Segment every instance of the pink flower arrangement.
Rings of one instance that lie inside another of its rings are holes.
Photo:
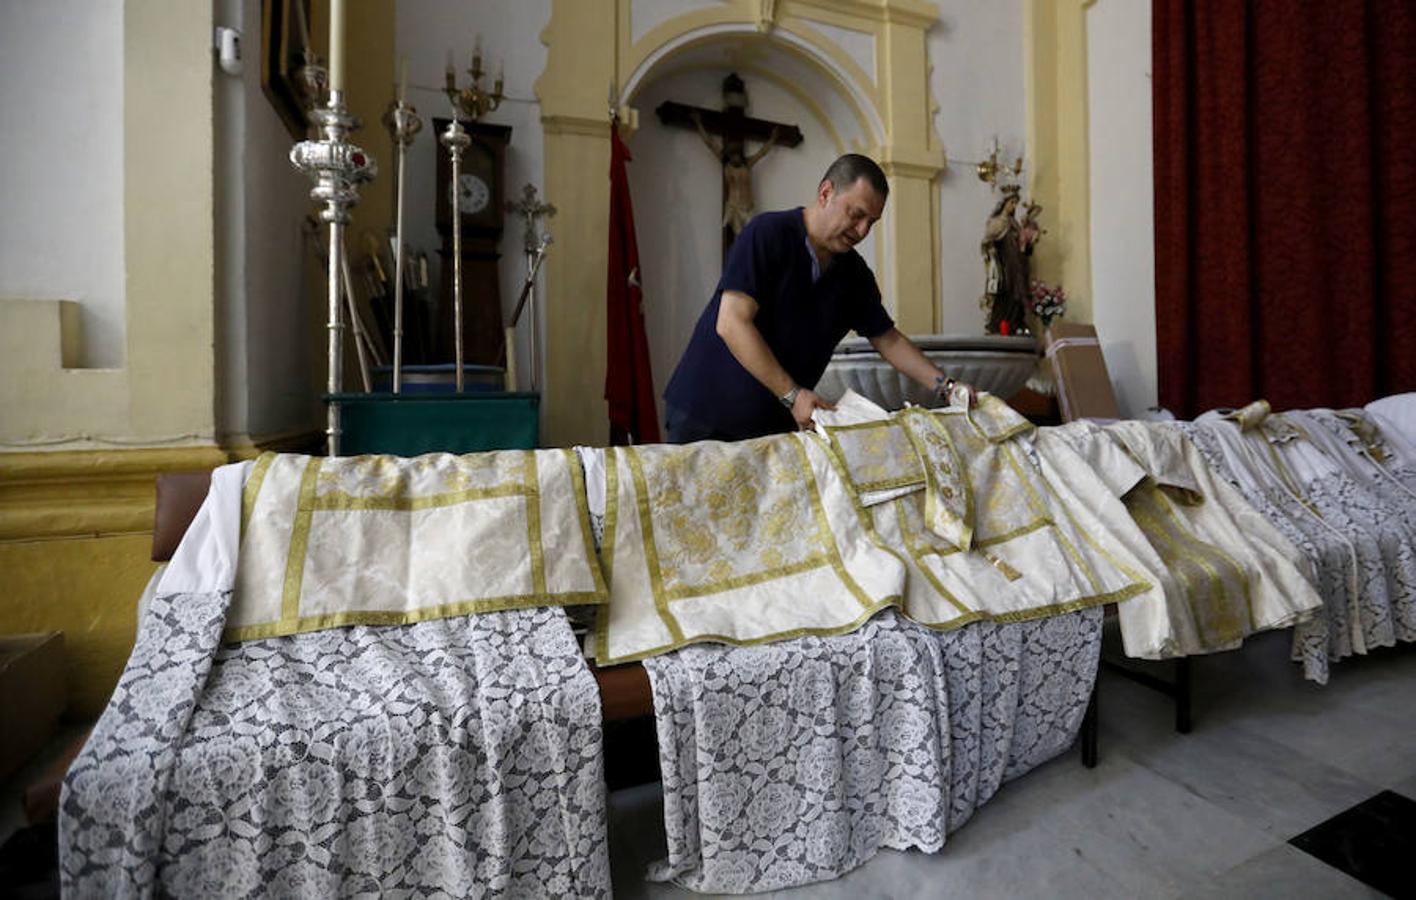
[[[1053,286],[1041,281],[1033,280],[1027,299],[1027,310],[1039,319],[1044,328],[1052,321],[1064,315],[1067,299],[1065,291],[1061,286]]]

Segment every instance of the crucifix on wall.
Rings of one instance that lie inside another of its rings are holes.
[[[776,146],[795,147],[803,141],[799,127],[746,116],[747,98],[744,82],[735,72],[723,81],[724,109],[713,110],[665,100],[655,111],[663,124],[695,128],[723,166],[723,255],[725,260],[732,242],[755,211],[750,170]],[[763,142],[750,157],[745,151],[748,140]]]

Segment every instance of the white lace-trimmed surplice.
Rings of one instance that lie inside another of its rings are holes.
[[[602,553],[612,600],[601,610],[592,648],[598,662],[606,665],[638,659],[701,641],[751,644],[808,634],[827,634],[853,630],[877,611],[900,600],[905,568],[897,556],[872,541],[823,441],[800,432],[739,442],[611,448],[606,451],[607,503]]]
[[[1287,412],[1287,417],[1304,429],[1306,438],[1355,479],[1389,504],[1393,513],[1400,516],[1410,524],[1416,520],[1416,460],[1416,452],[1398,435],[1385,433],[1378,421],[1363,409],[1331,410],[1326,408]]]
[[[1270,414],[1267,403],[1260,400],[1234,413],[1209,412],[1197,418],[1192,435],[1211,463],[1228,471],[1240,488],[1266,515],[1284,516],[1311,540],[1325,604],[1325,617],[1299,626],[1294,633],[1294,656],[1303,660],[1306,676],[1323,684],[1328,676],[1328,661],[1366,652],[1369,648],[1416,640],[1416,534],[1349,471],[1313,444],[1305,430],[1286,414]]]
[[[227,639],[240,640],[298,633],[350,624],[400,624],[468,613],[539,606],[604,603],[607,594],[592,542],[581,465],[569,449],[425,455],[409,459],[382,455],[334,458],[265,454],[258,460],[245,488],[235,596],[227,618]]]
[[[1141,479],[1121,493],[1127,511],[1164,564],[1155,570],[1164,589],[1163,604],[1152,598],[1130,602],[1117,608],[1127,655],[1143,658],[1162,658],[1231,650],[1256,631],[1287,627],[1311,617],[1323,603],[1302,571],[1307,559],[1232,487],[1215,478],[1201,456],[1179,429],[1164,423],[1121,422],[1085,433],[1084,455],[1093,456],[1116,446],[1139,464]]]

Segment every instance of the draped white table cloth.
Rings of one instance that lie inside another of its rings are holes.
[[[716,894],[788,888],[834,878],[866,862],[882,848],[940,850],[946,839],[1004,784],[1068,748],[1078,732],[1096,675],[1100,650],[1101,610],[1094,608],[1041,620],[1005,624],[983,621],[945,632],[927,629],[887,609],[851,634],[796,639],[755,647],[697,645],[644,660],[653,688],[662,769],[668,856],[650,868],[649,877]]]
[[[66,897],[215,897],[377,895],[606,896],[610,893],[599,693],[561,609],[542,607],[446,617],[403,626],[352,626],[223,645],[236,567],[208,541],[230,541],[239,507],[224,490],[234,466],[218,471],[202,517],[211,527],[188,533],[163,580],[196,592],[156,591],[143,617],[136,646],[110,702],[65,780],[60,811],[60,873]]]

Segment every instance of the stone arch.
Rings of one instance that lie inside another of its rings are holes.
[[[634,34],[636,12],[659,14],[647,0],[552,0],[551,18],[540,37],[548,49],[546,66],[536,84],[544,135],[545,195],[560,208],[556,247],[546,260],[544,432],[547,445],[604,444],[609,429],[601,389],[605,364],[604,296],[607,246],[603,228],[608,209],[609,95],[617,98],[621,127],[637,128],[639,111],[627,104],[655,73],[706,48],[730,44],[766,47],[826,87],[860,129],[864,151],[877,158],[891,181],[891,197],[881,229],[884,252],[877,253],[877,274],[902,330],[915,333],[933,332],[938,316],[936,177],[945,169],[945,152],[923,110],[929,108],[925,31],[937,21],[938,9],[923,0],[798,0],[788,6],[768,0],[731,0],[655,19],[641,34]],[[856,59],[868,47],[868,65]]]
[[[654,46],[647,46],[653,37],[645,37],[633,50],[632,66],[622,82],[621,102],[630,106],[643,86],[653,81],[673,65],[694,64],[693,57],[705,51],[728,46],[755,45],[767,55],[795,63],[820,86],[827,89],[849,113],[864,141],[860,149],[867,152],[878,150],[887,140],[872,84],[862,83],[864,75],[858,66],[850,65],[851,72],[840,67],[844,54],[833,54],[821,44],[823,38],[796,28],[779,27],[766,35],[746,21],[702,25],[689,23]]]

